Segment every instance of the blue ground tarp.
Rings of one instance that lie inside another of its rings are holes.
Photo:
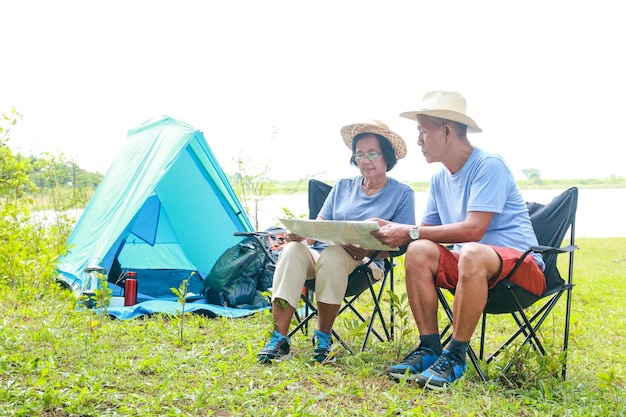
[[[123,307],[108,307],[108,314],[122,320],[159,313],[174,315],[180,314],[182,310],[182,305],[178,300],[173,298],[172,300],[162,299],[155,299],[141,302],[133,306]],[[219,316],[234,318],[245,317],[260,311],[261,309],[230,308],[207,303],[203,300],[192,301],[185,304],[185,312],[192,312],[201,314],[205,314],[212,317]],[[270,308],[266,306],[264,309]]]

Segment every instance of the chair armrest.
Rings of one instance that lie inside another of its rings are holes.
[[[389,256],[392,257],[398,257],[406,253],[408,246],[408,244],[400,246],[398,251],[388,251]]]
[[[539,245],[537,246],[532,246],[529,250],[535,253],[539,253],[543,255],[548,255],[566,253],[570,253],[578,249],[578,246],[574,245],[569,245],[561,248],[557,248],[548,246],[543,246]]]

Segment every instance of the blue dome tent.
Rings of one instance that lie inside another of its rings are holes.
[[[58,262],[58,279],[79,295],[98,286],[87,271],[96,263],[101,272],[107,272],[115,295],[120,289],[115,284],[118,280],[110,274],[117,269],[122,273],[127,270],[138,271],[139,303],[132,307],[110,308],[108,312],[120,318],[128,318],[159,311],[174,312],[180,308],[170,288],[178,288],[183,279],[189,278],[189,291],[199,295],[201,287],[201,278],[207,274],[217,259],[226,249],[240,241],[233,233],[253,231],[249,220],[220,165],[208,145],[202,132],[183,122],[165,116],[159,119],[149,121],[129,131],[126,145],[112,164],[82,214],[68,240],[69,252]],[[186,310],[207,309],[217,314],[242,315],[246,312],[225,312],[199,298],[197,303],[188,303]]]

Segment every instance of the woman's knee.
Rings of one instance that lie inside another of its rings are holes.
[[[325,248],[322,252],[316,264],[316,275],[324,274],[329,275],[334,275],[335,272],[345,272],[350,273],[354,266],[354,262],[347,253],[341,246],[332,245]]]
[[[281,252],[279,256],[279,261],[281,257],[295,256],[293,255],[297,254],[303,256],[308,253],[308,249],[306,245],[305,245],[300,242],[288,242],[284,247]]]
[[[345,250],[342,246],[334,245],[328,245],[322,252],[320,256],[320,260],[337,259],[349,258],[349,256]]]

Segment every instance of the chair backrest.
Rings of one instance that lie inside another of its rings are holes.
[[[578,188],[572,187],[557,196],[550,202],[545,205],[533,202],[527,202],[531,221],[540,246],[561,247],[562,243],[565,238],[567,231],[570,230],[570,244],[574,244],[574,234],[575,216],[577,208],[578,194]],[[557,254],[548,254],[544,255],[546,283],[548,291],[557,287],[561,286],[564,282],[556,266],[557,258]]]
[[[309,219],[316,219],[326,199],[332,188],[332,186],[320,181],[314,179],[310,179],[308,186],[308,195],[309,215]]]

